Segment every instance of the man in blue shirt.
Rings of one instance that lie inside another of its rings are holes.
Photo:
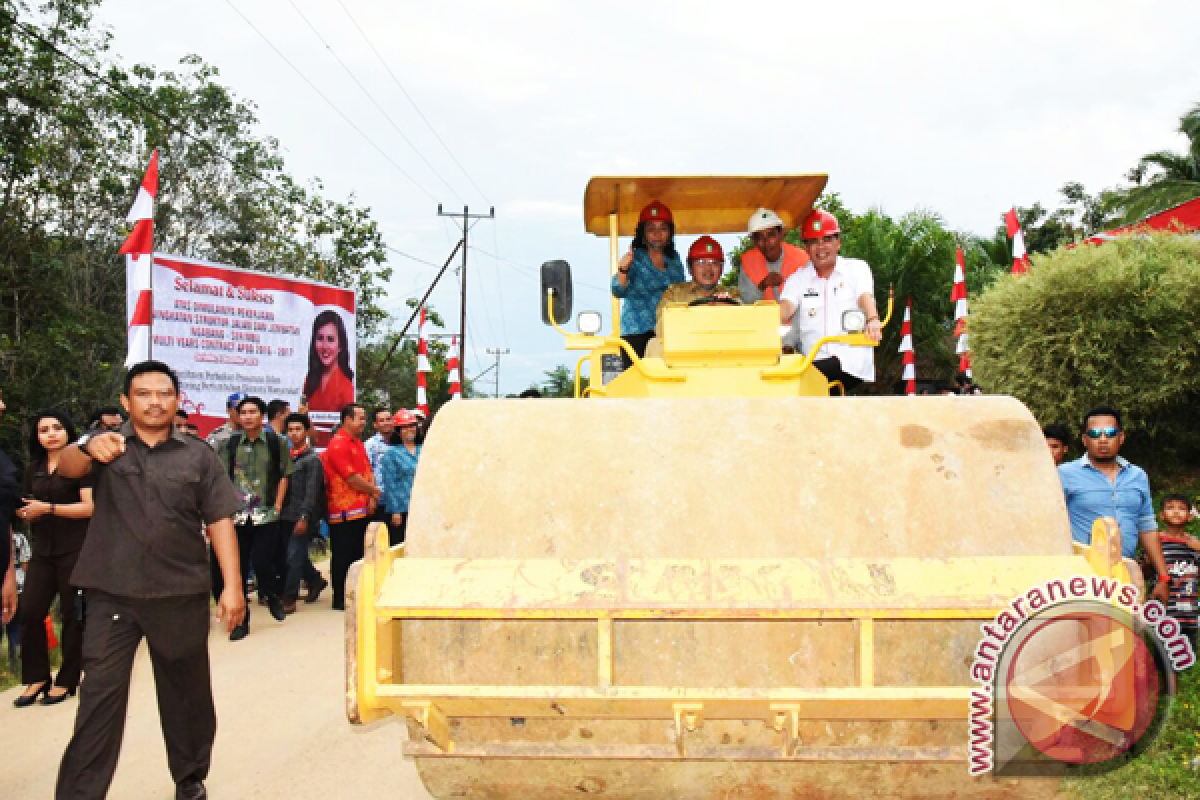
[[[1099,406],[1087,412],[1084,418],[1082,441],[1086,452],[1080,459],[1062,464],[1059,470],[1074,540],[1090,545],[1092,524],[1100,517],[1111,517],[1117,520],[1121,534],[1123,556],[1133,558],[1139,539],[1160,578],[1151,596],[1166,603],[1168,578],[1146,472],[1118,455],[1124,441],[1120,412],[1108,406]]]

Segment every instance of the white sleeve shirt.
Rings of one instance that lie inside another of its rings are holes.
[[[859,309],[858,299],[862,294],[874,294],[873,278],[870,268],[866,261],[838,256],[834,269],[827,279],[821,279],[812,263],[796,271],[784,284],[780,297],[792,303],[796,309],[792,322],[792,330],[784,340],[789,343],[799,343],[806,356],[822,337],[846,333],[842,325],[843,311]],[[874,382],[873,348],[832,343],[823,346],[816,358],[835,356],[839,359],[843,370],[867,382]]]

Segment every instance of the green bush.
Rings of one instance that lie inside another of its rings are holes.
[[[1129,435],[1128,453],[1147,462],[1196,461],[1200,453],[1200,426],[1196,425],[1200,383],[1200,238],[1160,233],[1153,236],[1125,237],[1103,245],[1060,249],[1036,259],[1029,276],[1003,276],[976,300],[971,309],[970,332],[976,379],[989,392],[1010,394],[1022,400],[1042,423],[1068,422],[1077,433],[1083,413],[1091,406],[1108,403],[1122,410]]]

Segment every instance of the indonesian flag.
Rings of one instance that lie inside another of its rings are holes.
[[[457,345],[457,336],[452,338],[449,360],[447,361],[448,373],[449,395],[451,400],[461,398],[461,384],[459,372],[459,363]]]
[[[955,334],[957,338],[956,353],[960,356],[959,371],[970,377],[972,376],[967,328],[968,310],[967,292],[965,282],[964,256],[960,246],[956,252],[956,262],[951,300],[955,303]]]
[[[134,227],[119,251],[119,255],[126,255],[127,273],[127,303],[128,349],[125,364],[127,368],[151,357],[152,299],[152,275],[154,227],[154,206],[158,185],[158,151],[155,149],[127,219]]]
[[[1029,270],[1030,262],[1026,252],[1023,233],[1020,227],[1016,212],[1015,207],[1004,215],[1008,237],[1012,239],[1012,247],[1013,257],[1012,274],[1026,274]]]
[[[427,375],[430,371],[427,348],[427,343],[424,337],[424,327],[426,320],[426,311],[422,306],[418,331],[417,369],[416,380],[416,405],[428,418],[429,410],[427,395]]]
[[[899,351],[902,355],[903,369],[902,379],[906,382],[905,395],[916,396],[915,361],[915,355],[912,342],[912,326],[911,319],[912,309],[911,298],[908,298],[901,329],[902,339],[900,344]]]

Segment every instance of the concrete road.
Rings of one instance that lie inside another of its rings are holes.
[[[392,718],[365,729],[350,726],[344,715],[342,614],[331,610],[328,590],[314,606],[301,603],[299,612],[278,624],[263,607],[254,605],[250,637],[234,644],[214,628],[210,643],[218,726],[212,770],[206,785],[216,800],[287,798],[428,798],[411,763],[401,757],[404,727]],[[21,691],[19,687],[0,694],[0,799],[52,798],[58,764],[73,724],[78,699],[51,707],[13,708],[11,702]],[[136,661],[124,745],[110,796],[122,800],[171,800],[174,796],[157,711],[152,670],[144,644]]]

